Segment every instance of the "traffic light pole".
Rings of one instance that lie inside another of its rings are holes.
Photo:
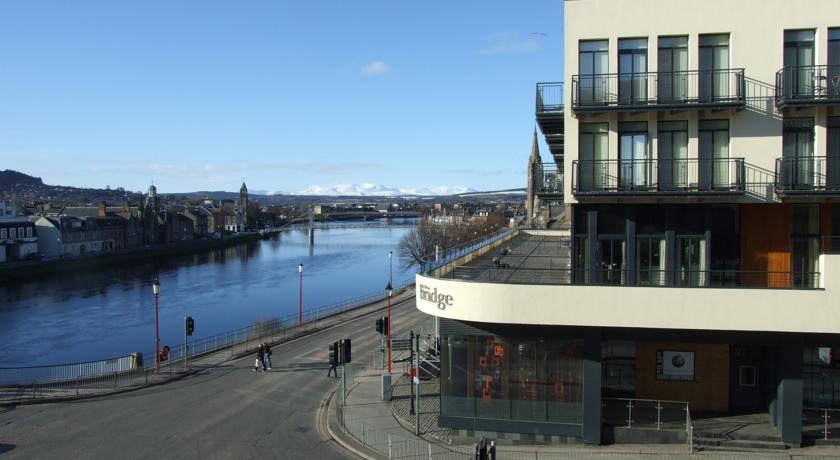
[[[391,333],[391,294],[389,291],[387,302],[387,319],[388,317],[387,326],[387,368],[389,376],[392,372],[392,367],[391,363],[392,359],[391,352],[392,348]]]
[[[185,317],[184,320],[184,352],[183,350],[184,356],[184,368],[186,371],[188,364],[188,342],[187,321],[187,317]]]

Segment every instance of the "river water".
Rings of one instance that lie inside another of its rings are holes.
[[[303,309],[312,309],[375,292],[384,292],[389,273],[388,251],[393,251],[393,272],[394,286],[413,280],[413,273],[397,258],[397,246],[412,220],[384,221],[333,224],[327,229],[316,230],[314,246],[310,246],[306,230],[291,230],[271,239],[248,243],[228,248],[105,269],[86,269],[0,287],[0,368],[77,362],[123,356],[138,351],[153,357],[155,333],[152,282],[159,275],[161,288],[159,306],[161,345],[175,345],[183,341],[183,318],[187,315],[194,317],[197,338],[251,325],[258,319],[276,318],[297,314],[299,297],[299,263],[303,262]]]

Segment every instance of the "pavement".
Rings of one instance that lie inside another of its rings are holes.
[[[405,458],[456,459],[468,460],[474,458],[474,444],[453,442],[447,429],[437,425],[439,410],[439,384],[435,381],[422,380],[420,387],[420,411],[410,414],[409,379],[402,367],[393,370],[394,387],[393,400],[382,401],[381,376],[385,372],[377,361],[367,366],[355,365],[348,370],[346,404],[339,408],[340,394],[329,394],[324,414],[330,435],[345,448],[362,458],[371,459]],[[798,460],[840,458],[840,448],[831,446],[817,446],[785,450],[780,452],[764,451],[760,452],[707,450],[689,454],[687,444],[618,444],[603,446],[591,446],[580,444],[554,445],[509,445],[498,444],[497,459],[536,460],[571,459],[654,460],[699,458],[740,460],[777,459]],[[415,429],[419,414],[420,430]]]

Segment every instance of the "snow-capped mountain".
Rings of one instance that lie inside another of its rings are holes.
[[[476,191],[473,189],[460,186],[436,186],[412,188],[400,188],[368,183],[360,184],[344,184],[324,186],[314,185],[309,187],[304,190],[297,193],[299,195],[345,196],[379,196],[432,195],[451,195]]]

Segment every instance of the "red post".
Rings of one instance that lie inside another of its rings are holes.
[[[155,279],[153,283],[153,291],[155,302],[155,325],[156,335],[155,358],[155,364],[156,372],[160,371],[159,370],[160,358],[159,335],[159,317],[158,312],[159,308],[159,298],[160,284],[158,279]]]
[[[392,359],[391,358],[391,351],[392,347],[391,342],[391,330],[392,326],[391,321],[391,293],[390,288],[388,292],[387,307],[387,316],[388,320],[387,333],[387,346],[388,354],[387,352],[388,368],[388,374],[391,374],[392,371],[391,366]],[[389,283],[389,287],[391,286]]]
[[[299,265],[300,280],[299,289],[299,325],[302,325],[302,281],[303,265],[301,262]]]

